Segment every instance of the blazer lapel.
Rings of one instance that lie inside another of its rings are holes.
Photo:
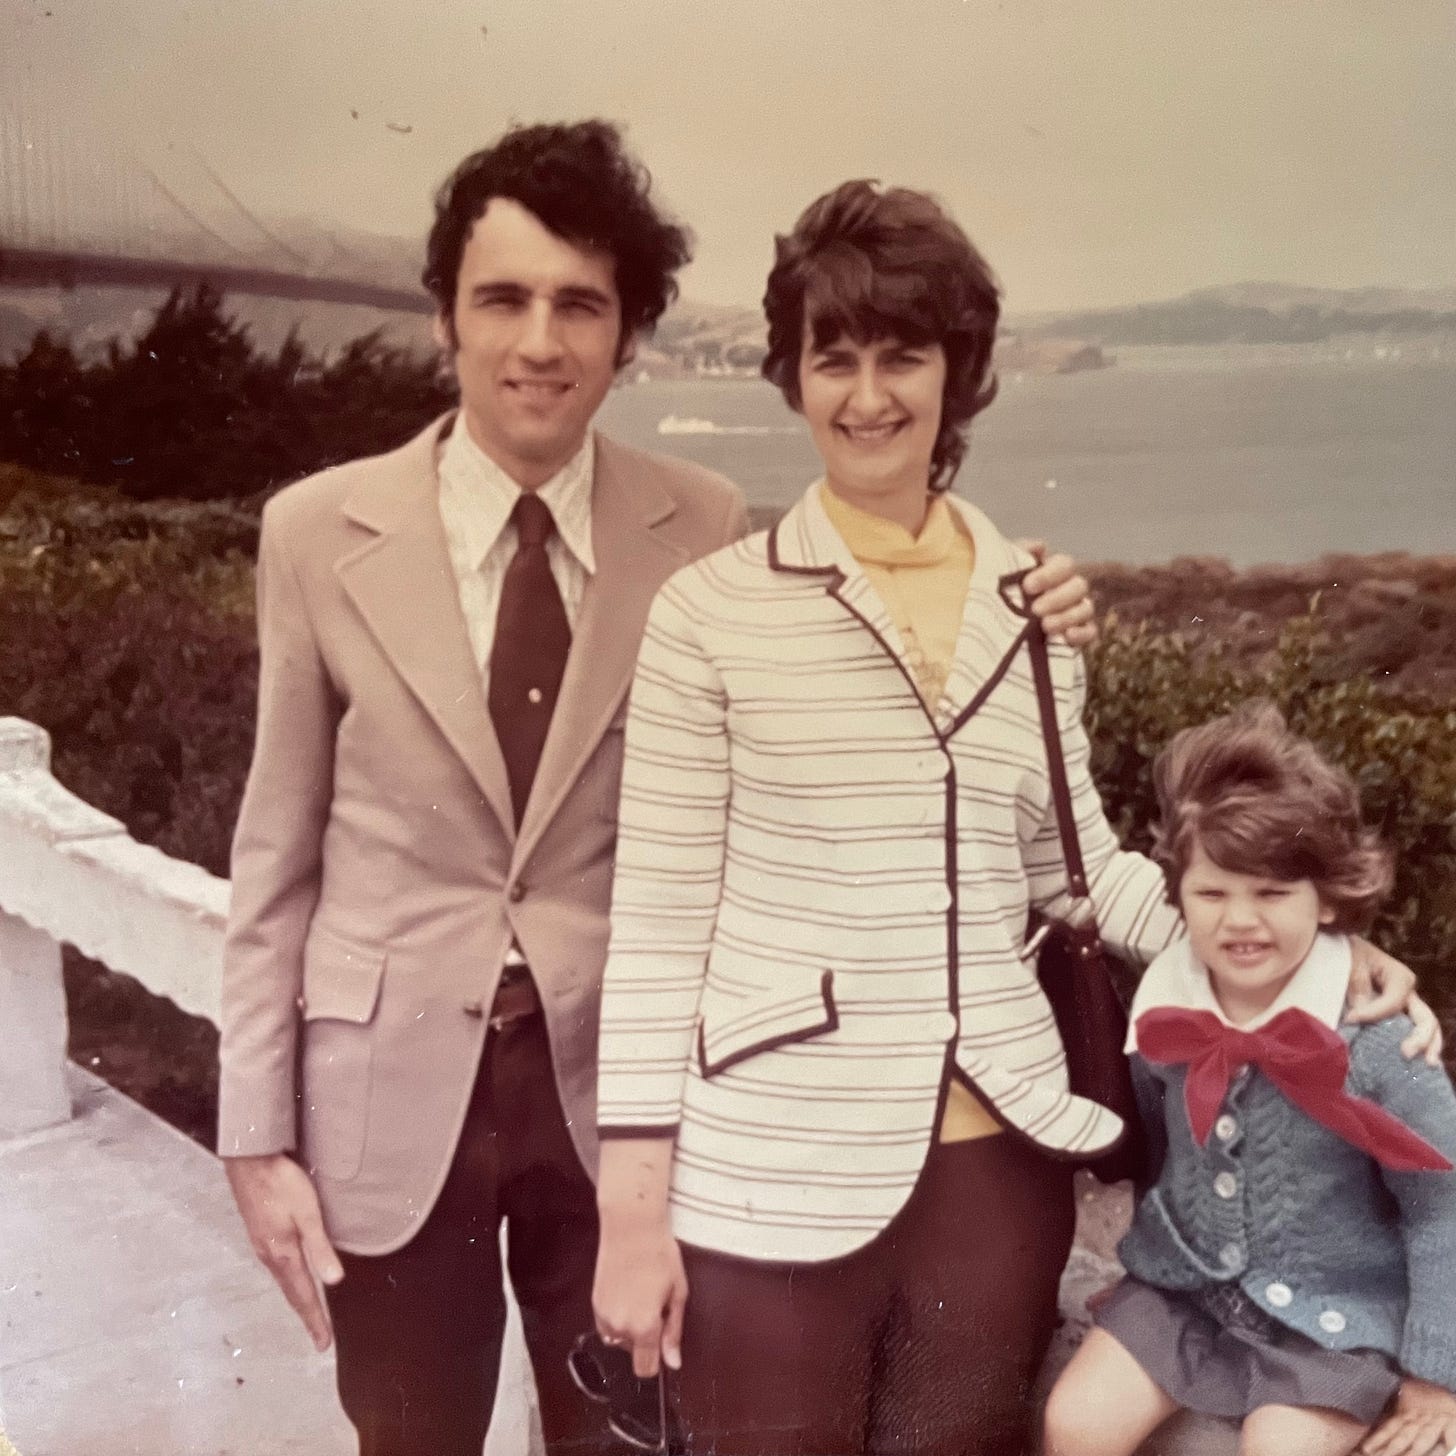
[[[944,690],[947,717],[958,729],[989,684],[999,679],[1007,658],[1019,649],[1026,617],[1013,611],[1001,593],[1001,577],[1020,568],[1014,550],[985,514],[965,501],[952,495],[947,500],[970,532],[975,548],[975,562],[967,594],[953,662]]]
[[[955,496],[948,499],[969,530],[976,546],[976,558],[959,628],[955,654],[944,692],[943,710],[933,714],[938,731],[955,732],[1004,671],[1007,659],[1019,648],[1025,619],[1009,606],[1000,591],[1000,577],[1020,567],[1013,549],[983,513]],[[770,564],[777,570],[824,577],[828,593],[865,626],[905,675],[911,692],[919,696],[907,663],[906,647],[883,602],[822,508],[816,483],[772,530],[769,546]]]
[[[819,483],[814,484],[772,530],[769,551],[770,564],[777,570],[824,577],[827,593],[870,631],[884,651],[906,672],[906,646],[886,606],[846,543],[832,525],[819,499]]]
[[[592,499],[592,542],[596,569],[585,590],[562,685],[514,853],[517,867],[525,863],[586,761],[608,729],[630,686],[650,605],[662,581],[690,560],[688,549],[666,538],[657,528],[677,509],[670,493],[634,478],[610,441],[598,436]]]
[[[439,512],[436,449],[444,427],[439,420],[395,455],[397,469],[373,475],[347,499],[345,515],[378,534],[335,566],[342,584],[388,659],[471,774],[510,841],[516,836],[507,772],[485,702],[480,675],[468,638]]]

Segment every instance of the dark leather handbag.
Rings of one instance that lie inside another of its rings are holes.
[[[1109,1150],[1082,1162],[1103,1183],[1143,1178],[1148,1162],[1148,1146],[1138,1113],[1128,1058],[1123,1050],[1129,1022],[1119,986],[1131,986],[1136,974],[1101,941],[1088,888],[1068,783],[1044,634],[1038,620],[1031,619],[1027,637],[1049,773],[1050,788],[1070,890],[1075,902],[1069,918],[1037,927],[1029,945],[1040,936],[1036,967],[1039,981],[1052,1009],[1065,1052],[1071,1090],[1116,1112],[1126,1124],[1123,1138]]]

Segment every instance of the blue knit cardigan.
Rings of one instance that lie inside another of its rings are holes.
[[[1193,1143],[1184,1104],[1185,1068],[1152,1064],[1132,1054],[1134,1080],[1159,1173],[1142,1197],[1118,1252],[1130,1275],[1168,1291],[1193,1291],[1233,1281],[1270,1316],[1329,1349],[1371,1348],[1391,1356],[1404,1372],[1456,1391],[1456,1172],[1392,1173],[1296,1108],[1259,1071],[1246,1066],[1236,1073],[1206,1147]],[[1380,1104],[1456,1162],[1456,1095],[1445,1072],[1403,1057],[1399,1048],[1412,1023],[1397,1016],[1377,1024],[1339,1027],[1351,1051],[1346,1090]]]

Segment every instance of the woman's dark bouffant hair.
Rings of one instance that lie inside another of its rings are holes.
[[[1334,912],[1333,929],[1362,931],[1392,886],[1391,859],[1372,831],[1361,827],[1358,792],[1347,774],[1324,760],[1312,744],[1290,731],[1278,710],[1268,702],[1255,702],[1203,725],[1180,732],[1157,758],[1153,772],[1160,811],[1152,855],[1164,869],[1171,901],[1177,902],[1181,881],[1197,845],[1216,864],[1229,871],[1283,881],[1311,880],[1325,908]]]
[[[965,453],[965,426],[996,397],[997,382],[989,367],[1000,311],[999,291],[991,270],[962,230],[928,194],[901,188],[881,189],[875,181],[848,181],[808,206],[789,234],[776,237],[776,260],[767,282],[764,305],[768,323],[768,351],[761,370],[796,410],[800,408],[799,366],[806,333],[812,346],[821,349],[845,334],[860,344],[893,337],[913,346],[939,343],[944,348],[947,368],[940,428],[932,454],[930,488],[946,490]]]
[[[494,196],[512,199],[526,208],[550,231],[577,246],[607,254],[613,259],[622,315],[621,355],[634,336],[649,333],[678,292],[673,275],[691,258],[689,233],[657,211],[650,197],[651,175],[626,149],[617,126],[595,118],[572,124],[547,124],[513,127],[492,146],[468,156],[438,189],[422,279],[452,335],[459,267],[472,228]]]

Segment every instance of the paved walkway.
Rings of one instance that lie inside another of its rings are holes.
[[[347,1456],[355,1447],[334,1399],[332,1357],[317,1355],[247,1245],[215,1157],[107,1085],[73,1065],[68,1071],[76,1113],[71,1123],[0,1144],[0,1456],[10,1456],[5,1435],[22,1456]],[[1116,1277],[1110,1258],[1128,1212],[1125,1190],[1103,1191],[1090,1182],[1079,1188],[1079,1240],[1063,1288],[1064,1323],[1051,1364],[1060,1364],[1081,1336],[1085,1295]],[[491,1433],[486,1456],[527,1456],[533,1449],[528,1376],[518,1342],[503,1374],[503,1397],[516,1419]],[[1222,1456],[1234,1448],[1227,1434],[1196,1428],[1150,1448],[1147,1456]]]
[[[22,1456],[345,1456],[357,1448],[334,1397],[332,1357],[317,1355],[247,1244],[215,1157],[94,1077],[74,1066],[69,1069],[76,1115],[70,1123],[0,1145],[0,1426]],[[526,1456],[532,1441],[519,1420],[516,1429],[491,1433],[490,1456]],[[515,1407],[522,1410],[524,1371],[514,1368]]]

